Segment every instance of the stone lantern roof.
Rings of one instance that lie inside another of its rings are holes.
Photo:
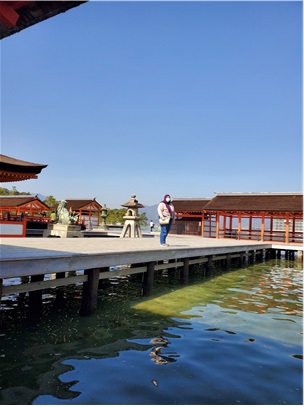
[[[123,204],[121,204],[121,206],[129,208],[144,208],[145,206],[138,202],[137,198],[136,200],[136,195],[133,194],[129,200],[129,201]]]

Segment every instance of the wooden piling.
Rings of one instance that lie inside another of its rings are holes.
[[[299,262],[303,262],[303,251],[302,250],[298,250],[297,253],[297,259]]]
[[[207,273],[209,273],[213,271],[214,269],[213,259],[214,257],[213,255],[209,255],[208,257],[207,255],[208,260],[206,264]]]
[[[276,257],[276,249],[270,249],[270,259],[275,259]]]
[[[188,284],[189,278],[189,258],[185,258],[184,261],[184,263],[180,273],[180,280],[181,284]]]
[[[255,253],[255,261],[257,262],[261,262],[263,259],[263,251],[261,250],[256,250]]]
[[[225,264],[226,271],[229,271],[231,268],[231,254],[229,254],[231,253],[227,254],[226,259],[226,266]]]
[[[85,273],[88,277],[88,281],[84,282],[83,286],[82,297],[82,301],[80,311],[80,315],[88,315],[95,311],[97,307],[97,297],[99,281],[100,268],[91,269],[85,270]]]
[[[244,266],[246,263],[246,254],[247,253],[243,252],[238,253],[240,254],[239,263],[240,268],[244,267]]]
[[[42,308],[42,290],[36,289],[38,290],[29,292],[29,310],[30,314],[39,314]],[[42,282],[44,279],[44,274],[40,274],[42,275],[35,275],[31,276],[31,283],[38,282]]]
[[[155,266],[156,262],[154,261],[147,263],[147,272],[144,273],[143,283],[142,292],[144,296],[150,295],[152,292],[153,288],[154,274]]]
[[[253,250],[249,250],[248,253],[248,264],[253,264],[254,262],[254,252]]]

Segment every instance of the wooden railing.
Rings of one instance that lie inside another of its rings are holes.
[[[261,230],[241,230],[239,233],[237,229],[232,229],[230,230],[219,230],[219,238],[227,238],[243,240],[251,240],[262,241],[262,234]],[[286,235],[285,231],[270,231],[266,230],[264,233],[263,241],[282,242],[286,243]],[[290,231],[288,235],[288,243],[303,243],[303,231],[295,231],[297,232]]]

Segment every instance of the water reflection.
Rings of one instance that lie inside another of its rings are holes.
[[[164,349],[165,349],[169,346],[170,342],[168,339],[164,338],[154,338],[149,342],[156,346],[154,346],[150,353],[151,359],[153,361],[157,364],[163,365],[171,363],[176,362],[178,356],[175,352],[171,353],[168,354],[168,351],[165,355]]]
[[[276,265],[269,269],[268,265],[263,264],[219,275],[207,281],[184,287],[176,291],[167,293],[160,297],[158,296],[148,300],[140,302],[133,307],[138,310],[144,310],[167,316],[178,316],[185,311],[187,311],[198,303],[204,305],[211,302],[218,304],[223,308],[231,310],[235,309],[253,313],[267,313],[272,312],[277,314],[301,316],[302,312],[301,306],[301,295],[303,291],[302,282],[302,274],[300,269],[282,268]]]
[[[82,318],[78,316],[81,298],[80,287],[72,287],[65,291],[51,290],[44,298],[41,317],[33,321],[28,314],[28,302],[26,296],[22,299],[22,307],[10,306],[8,300],[1,315],[1,379],[0,404],[238,404],[302,404],[302,318],[302,270],[293,263],[273,261],[224,274],[214,274],[209,280],[203,280],[199,274],[195,275],[191,285],[180,289],[178,285],[178,273],[172,273],[168,285],[168,275],[156,277],[154,297],[145,301],[139,296],[140,286],[136,280],[126,278],[112,282],[103,282],[99,295],[97,312],[90,317]]]

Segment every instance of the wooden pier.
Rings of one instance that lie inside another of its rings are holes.
[[[83,283],[83,290],[81,310],[81,314],[89,314],[96,308],[99,280],[114,277],[141,273],[143,277],[142,282],[142,291],[144,295],[148,295],[152,292],[153,286],[154,272],[159,270],[173,268],[180,268],[180,279],[183,284],[188,283],[189,267],[195,264],[203,264],[207,272],[213,268],[214,261],[222,261],[225,268],[229,270],[232,259],[237,259],[240,266],[246,263],[252,263],[263,258],[278,257],[283,250],[290,255],[290,259],[294,258],[294,253],[298,253],[298,257],[302,259],[302,246],[298,245],[266,243],[225,239],[214,239],[190,236],[170,235],[168,239],[169,247],[161,247],[159,243],[159,237],[152,234],[150,238],[86,238],[78,239],[68,238],[64,239],[46,238],[3,238],[1,242],[0,265],[0,297],[18,293],[40,291],[49,288],[79,283]],[[27,283],[16,285],[6,285],[3,281],[13,278],[26,278]],[[46,274],[55,274],[56,278],[52,280],[44,280]],[[73,275],[80,270],[85,270],[82,275]],[[113,266],[122,266],[118,269],[112,269]]]

